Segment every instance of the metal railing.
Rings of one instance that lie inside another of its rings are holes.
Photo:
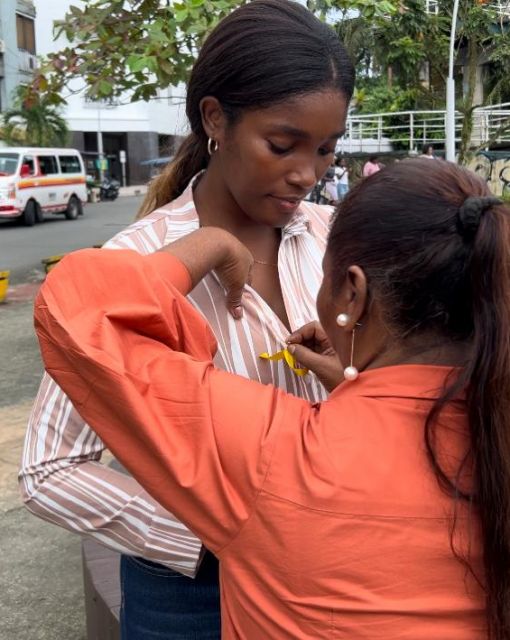
[[[491,0],[487,2],[484,2],[482,6],[487,9],[495,11],[502,17],[510,17],[510,0]]]
[[[426,12],[430,14],[433,14],[438,15],[439,11],[439,4],[438,0],[425,0],[425,4]]]
[[[22,49],[18,49],[18,67],[20,71],[32,73],[34,71],[38,68],[38,61],[36,56],[27,51]]]
[[[494,11],[501,16],[510,16],[510,0],[489,0],[479,4],[482,4],[482,8]],[[425,9],[427,13],[437,15],[439,14],[439,4],[438,0],[425,0]]]
[[[348,117],[346,134],[339,142],[338,149],[342,152],[383,152],[399,149],[414,151],[425,144],[436,144],[443,145],[445,141],[445,126],[446,112],[442,110],[429,110],[427,111],[409,111],[366,114],[352,114]],[[510,141],[510,102],[475,109],[471,144],[474,147]],[[460,140],[463,115],[456,111],[455,120],[456,142]]]

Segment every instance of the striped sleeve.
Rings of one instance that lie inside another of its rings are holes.
[[[45,373],[29,419],[19,477],[19,486],[23,501],[31,512],[45,520],[94,539],[110,548],[126,554],[140,556],[164,565],[191,577],[196,575],[202,548],[200,540],[181,522],[157,503],[132,477],[109,467],[100,461],[105,448],[102,441],[80,416],[67,396],[49,376]],[[164,217],[157,214],[145,219],[106,244],[107,249],[133,249],[141,253],[151,253],[162,247],[167,229]]]
[[[131,555],[137,555],[165,565],[188,576],[195,576],[202,543],[186,527],[148,495],[132,477],[99,462],[104,449],[103,442],[82,419],[60,387],[46,374],[43,379],[29,421],[19,477],[19,484],[23,500],[30,511],[39,517],[77,533],[84,534],[117,551]]]

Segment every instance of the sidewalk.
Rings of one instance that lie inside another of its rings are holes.
[[[134,186],[120,187],[119,192],[119,196],[123,197],[124,196],[134,196],[145,195],[147,192],[147,185],[132,185]]]
[[[30,514],[23,506],[18,495],[17,478],[27,421],[43,370],[32,325],[33,298],[37,285],[20,285],[6,304],[0,304],[0,356],[10,366],[0,368],[0,544],[2,555],[0,570],[0,640],[85,640],[85,630],[80,537],[43,521]]]

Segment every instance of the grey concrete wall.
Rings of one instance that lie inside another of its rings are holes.
[[[166,144],[164,149],[159,149],[160,137],[157,132],[128,132],[124,134],[118,133],[105,133],[105,153],[109,156],[106,148],[108,136],[113,137],[125,137],[126,142],[125,149],[127,156],[126,176],[128,185],[144,185],[151,179],[151,170],[150,166],[139,164],[146,160],[157,158],[163,155],[174,155],[183,138],[179,136],[167,136]],[[89,132],[89,147],[83,131],[70,131],[70,146],[81,151],[97,152],[94,136],[90,137]],[[121,174],[118,162],[115,162],[111,169],[119,179]],[[120,146],[124,149],[124,141]]]
[[[139,162],[159,157],[158,132],[127,132],[127,148],[128,172],[129,184],[133,185],[146,183],[150,177],[150,167],[142,165]]]
[[[83,132],[79,131],[71,131],[69,141],[70,148],[73,148],[83,152],[84,149],[84,137]]]

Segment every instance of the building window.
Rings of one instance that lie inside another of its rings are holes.
[[[16,13],[17,39],[18,48],[28,52],[34,56],[36,53],[35,40],[34,19]]]

